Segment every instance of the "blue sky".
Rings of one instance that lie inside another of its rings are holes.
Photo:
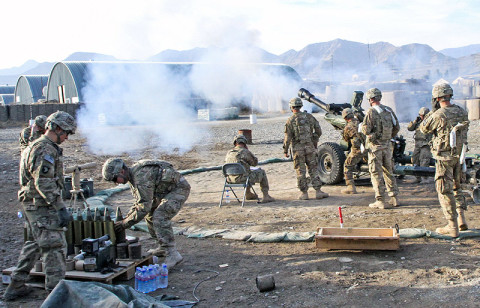
[[[166,49],[184,50],[196,47],[256,46],[278,55],[290,49],[299,50],[311,43],[324,42],[338,38],[365,43],[386,41],[398,46],[413,43],[427,44],[437,50],[480,43],[480,2],[471,0],[464,1],[442,0],[404,1],[376,0],[371,1],[337,0],[319,1],[313,0],[157,0],[94,0],[73,1],[69,0],[17,0],[2,3],[2,17],[0,21],[3,31],[3,46],[0,59],[0,69],[18,66],[29,60],[58,62],[76,51],[95,52],[107,54],[123,59],[144,59]]]

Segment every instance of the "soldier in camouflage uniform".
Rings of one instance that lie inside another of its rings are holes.
[[[365,143],[365,137],[359,130],[359,121],[355,118],[353,110],[351,108],[347,108],[342,111],[342,116],[347,123],[343,131],[343,139],[349,144],[350,151],[345,161],[344,166],[344,176],[347,187],[341,192],[344,194],[357,194],[356,188],[354,182],[353,175],[355,168],[359,162],[363,160],[365,156],[361,149],[361,145]]]
[[[291,144],[292,148],[294,167],[297,174],[297,185],[301,192],[299,200],[308,200],[308,182],[306,176],[307,167],[309,173],[312,185],[316,192],[316,199],[328,198],[328,194],[321,190],[322,183],[319,176],[317,156],[317,144],[322,133],[319,123],[313,115],[299,111],[304,104],[300,98],[292,98],[289,103],[290,108],[293,114],[287,121],[285,125],[285,135],[283,144],[283,148],[285,157],[289,157],[288,151]]]
[[[432,138],[432,134],[424,134],[420,129],[420,125],[430,111],[427,107],[422,107],[419,111],[419,116],[413,121],[409,122],[407,129],[410,131],[414,131],[414,138],[415,142],[414,151],[412,157],[412,163],[417,166],[429,167],[432,156],[430,148],[430,143]],[[421,182],[421,177],[417,176],[416,182],[419,183]]]
[[[22,151],[27,147],[29,143],[37,139],[45,133],[45,126],[47,117],[43,115],[40,115],[35,118],[33,126],[29,126],[25,128],[21,131],[19,139],[21,151]]]
[[[467,136],[469,124],[467,112],[459,106],[452,104],[450,101],[453,95],[453,89],[447,84],[434,85],[432,93],[434,106],[438,108],[430,113],[420,126],[420,130],[426,134],[433,134],[433,143],[432,150],[436,163],[435,183],[440,204],[448,223],[445,227],[435,229],[439,233],[449,235],[453,237],[458,237],[460,230],[467,230],[468,228],[465,217],[466,203],[462,193],[460,181],[462,168],[460,159],[462,155],[462,150],[466,151]]]
[[[241,163],[249,176],[249,182],[254,183],[260,183],[260,187],[263,194],[263,198],[261,202],[264,203],[275,201],[276,200],[269,195],[269,186],[267,176],[264,170],[258,168],[254,170],[250,170],[250,166],[257,166],[259,160],[248,150],[247,143],[247,138],[243,135],[239,135],[234,138],[233,143],[235,147],[228,152],[225,158],[225,163]],[[229,178],[230,183],[238,183],[247,180],[243,175],[239,177]],[[251,200],[257,199],[259,197],[250,191],[250,187],[247,188],[246,199]]]
[[[22,153],[20,164],[20,180],[21,188],[18,193],[19,201],[21,201],[28,226],[29,237],[24,244],[16,267],[11,276],[11,282],[4,295],[4,300],[12,300],[26,294],[30,291],[25,282],[36,261],[41,257],[45,265],[45,289],[50,292],[65,275],[65,257],[66,243],[64,229],[72,218],[60,196],[64,185],[62,149],[58,145],[68,139],[68,135],[73,134],[76,128],[76,123],[73,117],[66,112],[58,111],[47,117],[46,125],[47,129],[45,134],[31,143]]]
[[[190,185],[182,175],[174,169],[170,163],[160,160],[140,160],[131,167],[127,167],[123,160],[119,158],[111,158],[104,163],[102,171],[103,178],[108,181],[112,181],[120,184],[129,183],[132,194],[135,199],[135,203],[122,221],[116,222],[115,227],[116,232],[129,228],[145,218],[151,236],[156,239],[158,243],[158,247],[148,252],[160,257],[166,256],[165,261],[168,268],[171,268],[184,259],[176,248],[171,219],[178,213],[190,194]]]
[[[368,151],[368,161],[372,184],[375,191],[376,202],[369,204],[370,207],[385,209],[390,208],[393,206],[398,206],[398,190],[395,178],[393,174],[393,148],[391,140],[398,132],[400,128],[398,120],[395,114],[391,108],[380,103],[382,96],[381,91],[376,88],[372,88],[367,91],[366,95],[371,107],[367,112],[362,125],[362,132],[366,137],[366,148]],[[391,198],[390,203],[385,203],[385,185],[388,193]]]

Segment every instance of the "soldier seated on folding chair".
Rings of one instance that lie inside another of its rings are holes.
[[[249,175],[249,183],[260,183],[260,187],[263,194],[263,198],[261,203],[265,203],[275,201],[268,193],[269,189],[268,180],[265,171],[259,168],[254,170],[250,170],[250,166],[256,166],[258,163],[258,159],[248,150],[246,137],[243,135],[239,135],[234,138],[233,143],[235,147],[228,152],[225,159],[225,163],[241,163],[247,171],[247,175]],[[238,183],[246,180],[246,176],[231,176],[228,180],[232,183]],[[249,186],[246,193],[246,200],[252,200],[259,199],[257,195],[251,191]]]

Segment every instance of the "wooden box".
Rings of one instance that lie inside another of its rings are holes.
[[[316,248],[333,250],[334,249],[359,250],[399,250],[399,235],[396,229],[392,228],[342,228],[329,227],[325,228],[318,228],[315,237]]]

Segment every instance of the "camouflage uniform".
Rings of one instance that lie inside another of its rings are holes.
[[[393,161],[392,157],[393,153],[391,138],[397,134],[400,128],[397,117],[391,108],[383,105],[378,105],[369,108],[364,119],[362,127],[362,132],[366,137],[366,149],[368,149],[368,161],[372,184],[375,191],[375,197],[377,201],[383,202],[385,197],[385,186],[390,197],[395,197],[399,194],[395,178],[393,174]]]
[[[461,173],[461,165],[459,160],[463,145],[467,140],[467,135],[469,123],[467,112],[459,106],[455,105],[445,106],[430,114],[428,118],[424,120],[420,126],[420,130],[424,133],[429,134],[433,134],[433,143],[432,150],[436,163],[436,167],[435,180],[439,201],[445,217],[450,221],[455,221],[457,218],[457,211],[461,211],[466,210],[466,205],[462,193],[460,181]],[[456,130],[456,143],[452,149],[450,144],[450,135],[453,130]],[[461,125],[458,129],[454,129],[457,123]]]
[[[299,112],[293,114],[286,122],[284,131],[285,135],[283,145],[284,154],[287,154],[290,144],[292,147],[294,167],[297,174],[297,186],[302,192],[306,192],[308,189],[308,182],[306,176],[306,168],[307,166],[312,185],[315,190],[320,190],[322,185],[319,175],[318,168],[317,153],[316,146],[322,133],[319,123],[312,114],[303,112]]]
[[[362,152],[360,148],[365,141],[365,137],[358,130],[359,125],[359,121],[355,118],[347,123],[343,131],[343,138],[349,145],[350,151],[345,161],[344,166],[344,174],[346,185],[354,185],[353,174],[355,170],[356,165],[363,160],[365,156]]]
[[[171,164],[165,161],[157,160],[141,160],[129,168],[130,176],[129,183],[132,194],[135,199],[135,203],[123,220],[124,227],[128,228],[139,222],[144,218],[147,224],[150,233],[153,238],[156,238],[160,246],[165,249],[175,246],[173,230],[171,220],[179,211],[187,199],[190,193],[190,185],[182,175],[175,170]]]
[[[249,176],[250,183],[260,183],[261,191],[269,191],[269,186],[267,176],[265,171],[259,168],[254,170],[250,170],[250,166],[257,166],[258,160],[248,149],[241,147],[237,145],[231,150],[227,154],[225,158],[225,163],[241,163],[244,167],[250,177]],[[233,183],[242,182],[247,179],[243,176],[230,176],[229,181]]]
[[[432,138],[432,134],[427,134],[423,133],[420,129],[420,125],[422,121],[420,117],[415,120],[410,122],[406,128],[410,131],[414,131],[414,137],[415,143],[414,150],[412,156],[412,162],[414,165],[426,167],[430,166],[430,162],[432,155],[430,148],[430,143]],[[416,178],[420,181],[420,176]]]
[[[65,275],[65,258],[66,242],[63,228],[59,227],[58,222],[57,210],[63,208],[64,204],[61,198],[61,192],[64,184],[62,150],[59,146],[44,135],[36,140],[23,151],[20,164],[20,180],[21,188],[18,193],[28,225],[28,232],[31,236],[24,244],[16,268],[12,274],[12,280],[25,282],[34,264],[41,256],[45,265],[45,286],[46,290],[52,290]]]
[[[41,136],[43,135],[43,131],[45,130],[45,126],[47,117],[43,115],[40,115],[36,117],[34,122],[34,126],[31,126],[24,128],[20,134],[19,140],[20,144],[21,151],[22,151],[27,147],[29,143],[37,139]],[[32,134],[32,130],[34,130],[33,132]],[[38,130],[41,129],[42,131]]]

